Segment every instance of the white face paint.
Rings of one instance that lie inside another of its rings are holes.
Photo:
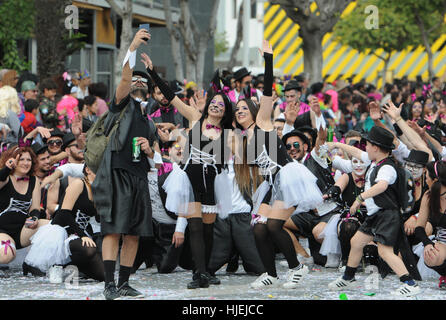
[[[352,158],[351,162],[354,173],[359,176],[363,176],[365,174],[367,167],[367,166],[364,162],[359,159],[355,158]]]
[[[423,166],[410,162],[406,162],[405,168],[411,173],[414,180],[417,180],[422,176],[424,168]]]

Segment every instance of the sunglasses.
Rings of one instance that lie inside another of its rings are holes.
[[[58,140],[51,140],[53,141],[48,141],[48,145],[50,146],[51,145],[61,146],[63,143],[62,141]]]
[[[286,148],[287,150],[291,150],[292,147],[296,148],[294,149],[299,149],[300,145],[299,142],[295,142],[291,144],[286,144]]]
[[[405,167],[408,169],[423,169],[424,167],[425,166],[417,164],[406,162]]]
[[[134,77],[132,77],[132,82],[135,82],[139,81],[145,83],[149,82],[148,81],[146,78]]]

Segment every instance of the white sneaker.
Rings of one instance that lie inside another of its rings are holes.
[[[283,260],[279,262],[279,265],[283,267],[288,267],[288,262],[285,260]]]
[[[314,264],[314,260],[312,256],[308,257],[309,258],[299,255],[297,255],[297,258],[299,262],[303,264],[308,265]],[[288,262],[285,260],[283,260],[279,262],[279,265],[283,267],[289,267]]]
[[[403,285],[396,290],[390,293],[393,295],[410,297],[416,295],[421,292],[421,291],[420,287],[416,284],[411,286],[406,283],[403,284]]]
[[[301,268],[297,269],[290,269],[287,274],[287,282],[283,284],[283,287],[288,289],[292,289],[297,287],[302,280],[305,275],[309,273],[309,269],[306,265],[302,265]]]
[[[327,260],[325,266],[327,268],[338,268],[340,263],[340,255],[338,254],[328,254],[327,256]]]
[[[278,279],[279,278],[270,276],[265,272],[254,281],[254,282],[250,284],[250,287],[254,289],[259,289],[274,286],[278,281]]]
[[[353,287],[356,282],[356,280],[355,279],[349,280],[345,280],[344,281],[343,276],[341,276],[339,277],[328,285],[329,289],[334,290],[344,290]]]

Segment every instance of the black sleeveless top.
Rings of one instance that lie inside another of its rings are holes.
[[[26,216],[28,213],[32,200],[32,193],[33,193],[36,181],[36,176],[31,176],[28,184],[28,188],[26,194],[21,194],[16,191],[10,177],[8,182],[0,191],[0,216],[5,213],[13,211],[17,212],[22,213]]]
[[[252,138],[247,141],[247,163],[251,165],[259,165],[255,162],[264,150],[262,146],[265,146],[266,151],[270,159],[275,162],[280,166],[284,166],[288,163],[293,162],[293,160],[288,154],[285,146],[282,141],[277,135],[276,130],[270,131],[265,131],[260,128],[256,125],[254,128],[254,134]]]
[[[355,201],[357,196],[364,192],[364,186],[361,188],[356,185],[355,180],[352,175],[351,171],[348,175],[348,182],[347,186],[342,194],[342,200],[344,200],[346,205],[351,206]]]
[[[201,120],[196,123],[188,133],[188,138],[187,143],[185,147],[185,154],[188,155],[192,152],[191,145],[195,148],[201,151],[211,155],[215,155],[216,167],[218,168],[219,172],[225,163],[225,154],[229,156],[229,151],[224,134],[225,133],[224,128],[220,136],[217,139],[213,140],[204,135],[202,131],[203,120]],[[194,160],[190,159],[189,165],[194,164],[201,164]]]
[[[72,210],[72,214],[74,215],[75,221],[78,227],[83,230],[86,234],[91,236],[93,235],[93,231],[89,221],[91,217],[95,217],[97,214],[96,208],[94,207],[94,203],[88,197],[88,191],[84,181],[83,182],[83,189],[81,193],[75,203]],[[67,230],[68,234],[72,234],[77,233],[74,229],[69,227]]]

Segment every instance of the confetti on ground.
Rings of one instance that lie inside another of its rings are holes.
[[[271,295],[268,295],[269,298],[275,298]]]
[[[376,294],[374,293],[365,293],[366,296],[373,296]]]
[[[345,293],[341,293],[339,296],[339,299],[342,300],[348,300],[348,298],[346,294]]]
[[[321,270],[322,269],[313,268],[312,271],[316,271],[320,272]]]

